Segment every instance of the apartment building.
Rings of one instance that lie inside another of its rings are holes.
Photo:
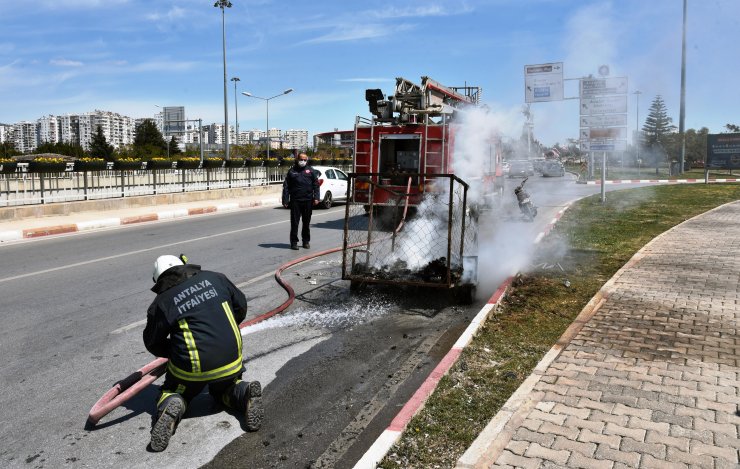
[[[290,129],[284,132],[284,148],[306,150],[308,146],[308,131],[303,129],[293,130],[295,129]]]
[[[37,124],[34,122],[23,121],[13,125],[13,139],[15,147],[17,150],[24,153],[29,152],[33,152],[38,147],[37,140]]]
[[[45,116],[37,120],[38,126],[38,144],[47,143],[56,143],[61,142],[59,119],[53,115]]]

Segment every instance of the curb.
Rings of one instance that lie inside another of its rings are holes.
[[[85,231],[103,228],[163,220],[167,220],[203,214],[227,212],[264,206],[274,206],[280,204],[280,200],[276,197],[253,202],[227,203],[200,207],[169,210],[133,216],[101,219],[68,224],[28,229],[5,231],[0,231],[0,243],[40,237],[54,235]]]
[[[686,184],[701,183],[706,183],[705,179],[695,179],[678,179],[674,180],[662,179],[636,179],[614,180],[606,180],[604,185],[617,184],[651,183],[663,184],[670,183]],[[723,179],[711,179],[707,182],[712,183],[735,182],[740,182],[740,179],[732,178],[727,179],[721,178]],[[601,181],[599,180],[580,182],[581,184],[594,185],[601,185]]]
[[[396,416],[361,458],[352,468],[357,469],[375,469],[380,461],[385,457],[392,447],[400,438],[403,432],[410,421],[424,406],[426,402],[436,388],[440,380],[452,367],[457,361],[465,347],[469,345],[473,338],[492,312],[498,307],[513,279],[512,275],[500,284],[485,306],[481,309],[455,343]],[[545,228],[534,240],[533,244],[538,244],[552,229],[557,222],[574,201],[569,201],[564,208],[560,210]]]

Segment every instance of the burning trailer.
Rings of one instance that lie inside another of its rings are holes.
[[[342,278],[351,282],[351,290],[365,284],[386,284],[450,289],[457,301],[468,304],[474,300],[477,277],[477,218],[467,205],[468,184],[451,174],[410,174],[405,192],[374,182],[372,178],[375,174],[350,173],[349,187],[351,196],[346,204],[343,245]],[[421,201],[414,207],[410,207],[408,190],[414,177],[427,180],[427,188]],[[368,199],[359,201],[352,195],[357,184],[368,184]],[[377,206],[375,200],[383,200],[382,205]],[[409,218],[410,209],[414,210],[414,216]]]
[[[472,301],[477,274],[477,211],[468,198],[472,183],[476,193],[485,196],[503,193],[503,165],[500,138],[496,135],[486,136],[486,147],[479,150],[488,158],[478,177],[465,181],[455,175],[454,141],[460,129],[459,115],[479,104],[481,89],[475,86],[446,87],[428,77],[422,77],[421,86],[398,77],[394,93],[387,97],[378,89],[367,89],[365,95],[372,119],[357,117],[355,124],[354,172],[350,174],[344,233],[343,278],[351,281],[353,287],[367,283],[380,283],[447,288],[456,293],[461,301]]]

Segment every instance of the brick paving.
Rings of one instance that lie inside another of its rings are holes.
[[[735,202],[698,216],[659,236],[639,252],[636,259],[618,273],[602,304],[545,372],[528,396],[538,403],[530,407],[491,467],[648,468],[712,468],[739,467],[740,344],[740,202]]]

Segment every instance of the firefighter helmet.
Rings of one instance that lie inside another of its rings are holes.
[[[184,262],[179,258],[175,256],[171,255],[162,255],[157,258],[154,264],[152,277],[154,282],[156,283],[161,274],[170,268],[175,266],[184,265]]]

